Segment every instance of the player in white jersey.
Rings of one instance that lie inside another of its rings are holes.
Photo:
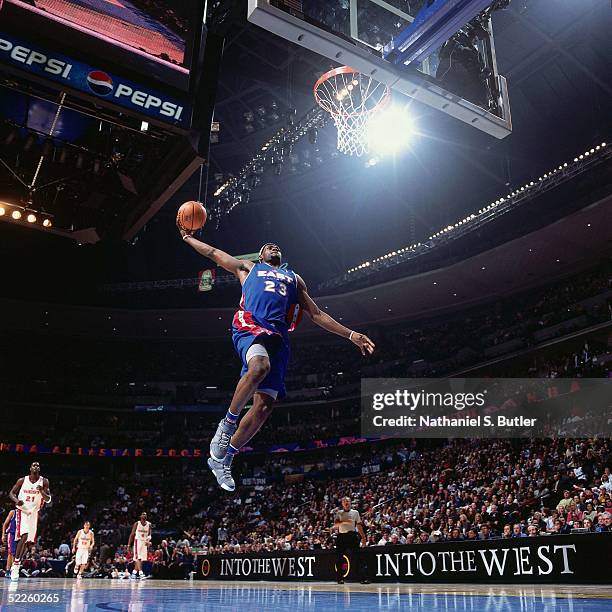
[[[82,579],[82,572],[86,569],[91,551],[92,551],[95,544],[94,532],[90,528],[90,521],[85,521],[82,529],[79,530],[74,538],[72,552],[76,555],[74,569],[74,573],[78,579]]]
[[[11,569],[11,580],[18,580],[21,562],[26,551],[35,541],[36,537],[39,511],[45,503],[49,503],[51,499],[48,480],[40,475],[40,463],[32,462],[29,475],[19,479],[9,493],[9,497],[16,505],[16,536],[19,540],[16,551],[16,557]]]
[[[134,523],[128,542],[128,551],[133,543],[134,568],[132,572],[132,578],[145,578],[144,574],[142,570],[142,562],[148,560],[148,547],[151,543],[152,532],[151,525],[147,520],[147,515],[144,511],[140,516],[140,520]]]

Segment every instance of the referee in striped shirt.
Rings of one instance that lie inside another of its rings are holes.
[[[338,585],[344,583],[342,566],[343,556],[346,555],[356,566],[358,576],[363,576],[363,569],[358,561],[361,561],[359,553],[360,543],[364,548],[367,544],[366,537],[362,522],[358,511],[351,508],[351,501],[349,497],[344,497],[341,501],[342,509],[336,512],[334,526],[338,531],[336,542],[336,550],[337,554],[336,558],[337,578]],[[368,579],[362,578],[361,583],[368,583]]]

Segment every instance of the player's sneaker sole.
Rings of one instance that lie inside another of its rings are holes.
[[[221,467],[220,462],[215,461],[213,458],[208,458],[207,463],[209,468],[213,473],[220,487],[225,490],[232,493],[235,489],[235,483],[232,482],[228,483],[224,478],[224,474],[219,475],[218,473],[221,471]]]

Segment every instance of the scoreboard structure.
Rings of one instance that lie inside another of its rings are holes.
[[[113,210],[101,190],[95,203],[72,182],[70,188],[97,210],[96,215],[69,215],[56,201],[57,215],[52,231],[77,238],[87,229],[90,243],[105,235],[130,240],[207,159],[223,38],[207,28],[206,0],[155,1],[151,0],[6,0],[0,3],[0,118],[22,135],[34,133],[41,148],[46,142],[87,159],[86,168],[100,169],[120,186],[111,198],[126,198],[121,210]],[[0,200],[19,198],[25,208],[36,210],[38,201],[48,209],[51,201],[44,184],[58,182],[57,171],[46,155],[32,183],[28,174],[11,169],[23,184],[7,194],[0,181]],[[45,109],[50,118],[45,125],[33,125],[33,108]],[[105,145],[98,146],[101,139],[95,132],[105,134]]]

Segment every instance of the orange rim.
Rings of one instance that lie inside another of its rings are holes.
[[[373,107],[364,111],[348,113],[341,113],[335,110],[326,108],[326,103],[319,95],[318,88],[330,79],[342,74],[356,74],[361,76],[363,74],[349,66],[341,66],[324,73],[316,82],[313,88],[313,92],[316,102],[325,110],[331,114],[339,116],[343,114],[347,116],[354,116],[372,113],[378,110],[387,104],[390,100],[391,91],[388,86],[383,84],[385,88],[385,91],[379,102]],[[373,80],[371,77],[367,77]]]

